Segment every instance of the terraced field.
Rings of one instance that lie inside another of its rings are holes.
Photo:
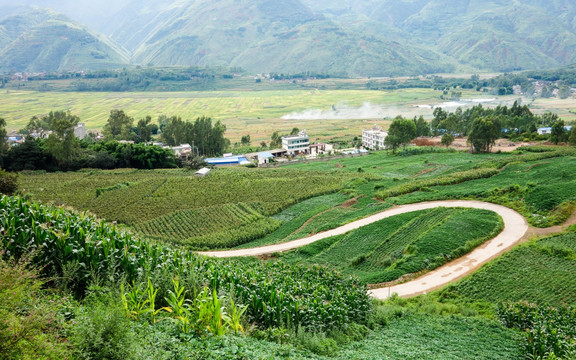
[[[486,266],[471,276],[441,292],[449,296],[460,296],[474,300],[483,300],[492,302],[507,301],[529,301],[537,304],[554,306],[567,305],[576,306],[576,299],[574,295],[576,284],[576,236],[574,232],[531,242],[517,248]]]
[[[279,220],[269,217],[288,207],[306,199],[340,190],[354,176],[344,173],[326,177],[324,173],[316,172],[275,170],[253,171],[245,169],[220,169],[206,178],[195,178],[192,172],[180,170],[139,171],[131,170],[99,171],[88,171],[73,173],[26,173],[21,176],[21,188],[38,200],[69,206],[82,211],[89,211],[102,218],[133,227],[135,232],[159,240],[198,249],[229,247],[236,246],[264,236],[276,230],[280,224]]]

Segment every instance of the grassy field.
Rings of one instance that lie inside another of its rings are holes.
[[[344,235],[329,238],[282,255],[281,260],[290,263],[327,266],[348,275],[356,275],[363,281],[371,284],[395,280],[404,275],[431,270],[443,264],[450,259],[459,257],[467,249],[471,249],[494,236],[502,230],[501,219],[493,212],[471,209],[440,209],[408,213],[380,221]]]
[[[483,300],[495,303],[502,301],[519,301],[523,300],[544,305],[559,306],[564,304],[574,306],[576,305],[574,294],[576,287],[576,279],[574,275],[576,268],[576,233],[562,235],[530,242],[515,249],[489,264],[474,274],[458,283],[440,292],[448,297],[459,296],[474,300]]]
[[[344,173],[328,177],[322,172],[291,170],[257,170],[228,168],[215,171],[207,178],[194,177],[192,172],[181,170],[169,170],[149,171],[125,170],[103,171],[95,170],[72,173],[24,173],[20,178],[21,188],[38,200],[71,206],[78,210],[91,212],[102,218],[134,227],[135,231],[151,238],[197,248],[235,246],[263,236],[277,228],[280,222],[269,217],[291,205],[312,197],[340,190],[354,176]]]
[[[89,129],[102,129],[107,120],[110,110],[121,109],[137,119],[150,115],[154,119],[163,114],[180,116],[184,119],[191,119],[205,115],[224,122],[228,129],[226,136],[236,143],[242,135],[250,134],[254,143],[269,139],[273,131],[288,132],[294,127],[309,130],[312,139],[327,140],[334,137],[361,135],[361,130],[377,124],[387,127],[388,122],[383,119],[401,115],[408,117],[423,115],[429,120],[432,116],[432,108],[416,108],[415,105],[436,105],[445,102],[439,98],[443,93],[429,89],[404,89],[392,91],[370,90],[323,90],[310,88],[303,90],[273,90],[255,91],[247,90],[168,92],[42,92],[19,90],[5,90],[0,98],[0,116],[6,119],[8,129],[18,130],[26,125],[32,116],[45,114],[53,110],[69,110],[80,117]],[[464,91],[463,98],[488,98],[484,94],[473,91]],[[511,104],[517,97],[500,97],[496,103]],[[353,112],[345,108],[360,108],[365,102],[373,105]],[[281,118],[290,114],[296,114],[289,118]]]

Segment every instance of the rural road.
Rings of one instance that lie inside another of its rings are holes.
[[[303,238],[279,244],[246,249],[204,252],[198,254],[214,257],[230,257],[263,255],[286,251],[301,247],[331,236],[340,235],[386,218],[397,215],[420,210],[430,209],[438,207],[454,207],[484,209],[492,211],[500,215],[503,220],[504,228],[502,232],[494,238],[486,242],[471,252],[455,260],[425,274],[419,278],[400,284],[371,290],[370,292],[373,297],[380,299],[385,299],[395,292],[400,296],[407,297],[423,294],[440,288],[470,273],[483,264],[496,257],[519,242],[528,230],[528,225],[524,217],[515,211],[503,206],[479,201],[457,200],[425,202],[398,206],[347,224],[340,227]]]

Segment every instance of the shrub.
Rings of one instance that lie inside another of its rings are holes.
[[[505,326],[517,328],[525,331],[526,339],[524,346],[524,351],[527,357],[533,359],[558,358],[567,359],[576,357],[576,308],[564,307],[556,308],[531,304],[527,302],[508,302],[498,304],[497,313],[500,320]]]
[[[0,169],[0,194],[10,195],[14,194],[17,190],[18,188],[17,175],[15,174],[9,173],[5,171]]]
[[[31,266],[27,257],[23,257],[18,262],[12,259],[4,260],[5,253],[0,251],[0,353],[4,359],[68,358],[69,350],[65,342],[64,331],[64,319],[57,314],[64,308],[65,299],[46,296],[42,290],[43,281],[39,279],[39,272]]]
[[[377,192],[375,195],[378,198],[383,200],[387,198],[406,194],[424,189],[426,191],[430,191],[429,187],[432,186],[451,185],[477,179],[490,177],[498,173],[498,170],[489,168],[482,168],[478,169],[474,169],[455,173],[431,179],[417,180]]]
[[[75,355],[80,359],[94,359],[123,360],[138,359],[137,353],[138,347],[129,319],[124,316],[121,308],[113,295],[105,292],[103,295],[94,295],[86,301],[86,305],[80,308],[77,313],[74,326],[71,331],[70,339],[74,347]]]

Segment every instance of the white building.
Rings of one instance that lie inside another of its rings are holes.
[[[552,128],[550,127],[545,127],[543,128],[538,128],[537,131],[538,135],[542,135],[551,134],[552,132]],[[565,126],[564,129],[568,132],[570,132],[572,128],[572,126]]]
[[[372,129],[367,130],[363,130],[362,135],[362,147],[373,150],[384,149],[385,147],[384,141],[388,134],[387,132],[383,131],[383,129],[375,125]]]
[[[297,135],[293,135],[287,136],[282,137],[282,148],[286,150],[288,154],[294,155],[299,154],[309,154],[310,150],[310,144],[309,137],[305,129]]]
[[[203,177],[207,176],[210,172],[210,168],[203,167],[205,168],[202,168],[196,172],[195,173],[194,175],[198,177]]]
[[[176,156],[187,156],[191,154],[192,152],[192,146],[189,144],[179,144],[181,145],[172,147],[172,150]]]
[[[85,123],[79,123],[73,128],[74,134],[77,138],[82,139],[86,138],[87,134],[85,126]]]

